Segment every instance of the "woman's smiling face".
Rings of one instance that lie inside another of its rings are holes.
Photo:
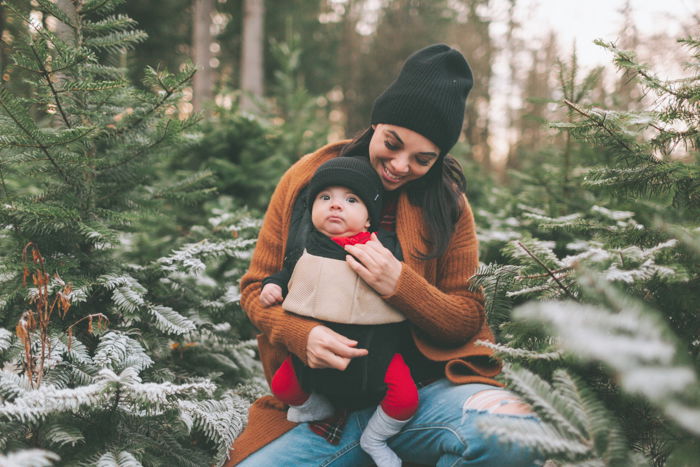
[[[385,189],[389,191],[395,190],[409,182],[417,179],[426,174],[439,158],[439,147],[420,134],[406,128],[387,124],[376,124],[369,146],[369,155],[371,164],[379,175]]]

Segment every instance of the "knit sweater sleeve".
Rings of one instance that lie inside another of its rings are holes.
[[[289,169],[281,179],[273,194],[266,212],[249,268],[241,280],[241,304],[251,321],[267,338],[274,345],[282,345],[306,363],[306,347],[309,331],[320,323],[311,319],[301,317],[284,311],[280,305],[265,307],[260,303],[259,298],[264,279],[278,272],[282,266],[284,255],[284,240],[287,234],[285,227],[288,223],[294,201],[292,185],[294,177],[298,175],[299,165]]]
[[[434,284],[405,263],[402,264],[402,270],[397,287],[392,295],[384,297],[386,301],[400,311],[433,341],[445,346],[457,346],[465,343],[475,336],[481,329],[485,319],[482,293],[469,291],[469,280],[478,267],[478,247],[473,216],[469,204],[464,197],[463,210],[445,254],[436,261]]]

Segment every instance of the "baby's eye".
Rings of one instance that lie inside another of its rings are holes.
[[[327,194],[321,194],[320,196],[319,194],[319,199],[322,200],[330,200],[330,196]]]
[[[349,203],[357,203],[358,201],[359,200],[355,197],[348,197],[347,200]]]

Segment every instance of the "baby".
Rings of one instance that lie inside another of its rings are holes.
[[[358,341],[358,348],[368,348],[369,356],[353,359],[345,371],[307,368],[297,357],[289,355],[273,376],[271,388],[276,397],[289,405],[287,419],[296,422],[323,420],[334,414],[333,404],[352,407],[381,400],[361,437],[360,444],[378,466],[401,466],[401,459],[387,446],[387,440],[401,430],[418,408],[418,392],[409,369],[399,351],[399,338],[405,317],[392,308],[346,264],[344,245],[365,243],[371,239],[370,229],[378,230],[383,188],[379,177],[365,157],[336,157],[320,166],[311,179],[308,190],[312,226],[303,241],[303,251],[287,255],[283,269],[264,280],[260,300],[265,307],[280,303],[286,311],[321,320],[323,324],[348,338]],[[376,237],[401,260],[401,252],[394,234],[379,229]],[[306,227],[297,223],[298,230]],[[296,237],[290,232],[289,239]]]

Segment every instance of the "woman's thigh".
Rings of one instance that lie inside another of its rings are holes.
[[[371,459],[359,446],[360,435],[365,425],[359,425],[358,420],[364,420],[365,424],[375,409],[372,408],[350,414],[338,445],[333,445],[321,436],[311,431],[308,423],[302,423],[247,458],[239,465],[245,467],[273,466],[304,467],[318,466],[349,467],[373,466]]]
[[[389,444],[403,460],[426,465],[449,466],[465,465],[474,466],[535,466],[533,454],[517,446],[509,446],[498,442],[497,438],[487,438],[478,430],[477,421],[484,417],[512,416],[530,418],[530,414],[520,414],[523,408],[513,404],[510,411],[507,402],[517,400],[507,391],[483,384],[455,385],[444,379],[419,389],[420,403],[417,413],[401,432],[390,440]],[[293,466],[331,466],[335,467],[372,465],[372,461],[359,446],[359,438],[375,408],[350,413],[339,444],[333,445],[311,431],[306,423],[300,425],[247,458],[241,465],[248,467],[266,465]]]

